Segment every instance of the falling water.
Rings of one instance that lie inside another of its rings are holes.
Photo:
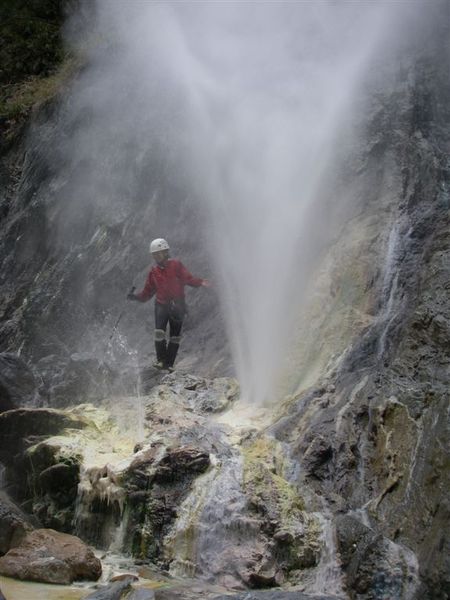
[[[322,528],[322,538],[323,548],[320,561],[317,567],[314,579],[312,583],[308,588],[308,593],[332,593],[338,598],[345,597],[342,567],[339,559],[335,537],[335,529],[330,518],[324,513],[315,513],[316,518],[319,520]]]
[[[337,202],[333,180],[344,140],[351,138],[352,105],[361,95],[362,78],[369,70],[371,60],[381,46],[386,53],[396,26],[402,22],[403,3],[353,3],[311,2],[243,3],[239,2],[207,3],[112,2],[96,0],[96,19],[90,19],[92,44],[86,44],[87,33],[76,20],[71,32],[82,31],[80,44],[90,62],[73,87],[70,110],[90,115],[86,126],[80,123],[72,150],[75,164],[90,157],[103,156],[104,163],[115,165],[110,177],[93,168],[82,181],[88,197],[97,197],[98,209],[113,215],[121,194],[132,194],[137,184],[130,180],[131,164],[140,164],[149,155],[170,174],[170,183],[183,191],[184,202],[196,203],[202,220],[199,225],[209,243],[207,255],[214,268],[214,283],[224,311],[234,360],[244,399],[263,403],[275,400],[281,368],[289,348],[295,345],[292,324],[306,292],[317,256],[332,235]],[[118,181],[119,193],[111,182]]]
[[[399,305],[401,300],[398,294],[398,277],[399,279],[398,265],[400,253],[402,249],[402,242],[401,231],[402,225],[400,221],[395,221],[390,231],[388,240],[383,272],[383,279],[381,295],[383,304],[383,308],[379,318],[382,328],[379,338],[377,354],[379,360],[385,355],[387,336],[392,322],[400,307]]]

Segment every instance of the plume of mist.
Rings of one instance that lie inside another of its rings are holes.
[[[273,398],[284,357],[291,343],[291,325],[312,272],[314,260],[333,225],[321,222],[324,203],[332,208],[332,192],[324,184],[339,157],[339,139],[363,78],[377,50],[396,32],[404,10],[400,3],[272,2],[116,2],[97,0],[95,25],[88,38],[85,30],[77,34],[75,18],[69,29],[72,40],[84,46],[90,67],[81,75],[73,90],[72,101],[89,116],[89,126],[80,127],[71,143],[86,166],[79,181],[90,198],[94,189],[98,205],[114,219],[115,210],[123,210],[120,198],[136,193],[136,174],[149,156],[158,157],[190,198],[202,207],[207,248],[215,269],[214,282],[223,303],[233,355],[244,398],[260,402]],[[163,233],[173,240],[177,231]]]

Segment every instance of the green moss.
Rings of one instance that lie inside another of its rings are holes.
[[[250,499],[250,508],[261,515],[265,521],[276,527],[270,534],[279,544],[278,549],[279,556],[283,558],[284,568],[287,574],[316,565],[319,559],[321,546],[320,538],[321,528],[315,517],[306,514],[304,503],[294,487],[283,476],[284,462],[281,448],[276,440],[260,437],[245,448],[243,452],[244,458],[244,488]]]
[[[282,524],[288,525],[291,520],[301,518],[300,512],[305,508],[302,500],[292,485],[282,476],[283,468],[283,459],[276,440],[261,437],[243,449],[244,461],[244,488],[251,494],[255,506],[264,506],[275,518],[280,520]]]

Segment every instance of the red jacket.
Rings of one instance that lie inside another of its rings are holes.
[[[184,286],[187,285],[194,287],[199,287],[203,284],[203,279],[194,277],[179,260],[173,259],[169,259],[164,266],[157,265],[152,268],[149,273],[143,290],[136,295],[140,301],[144,302],[150,299],[156,292],[156,301],[161,304],[167,304],[170,300],[184,298]]]

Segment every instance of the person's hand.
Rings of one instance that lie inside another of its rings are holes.
[[[212,287],[212,283],[208,280],[207,279],[203,279],[202,282],[202,287],[204,287],[208,288]]]
[[[133,293],[129,293],[127,296],[127,300],[132,301],[139,301],[139,299],[137,295]]]

